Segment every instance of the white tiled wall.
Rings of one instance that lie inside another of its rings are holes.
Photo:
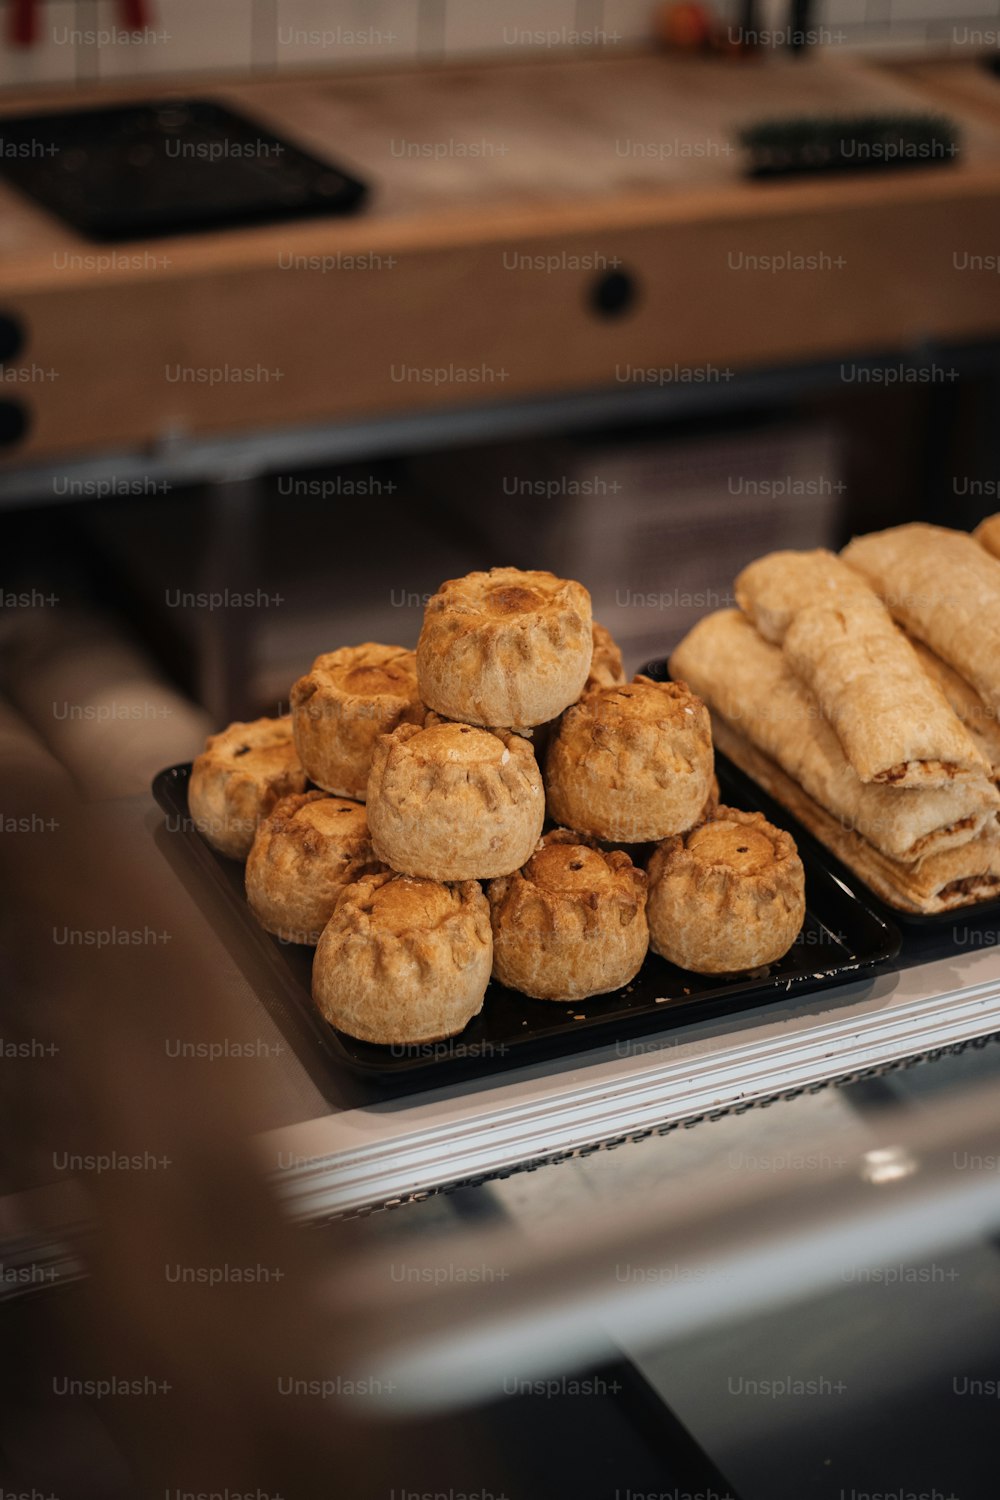
[[[575,30],[576,0],[546,0],[543,5],[536,0],[463,0],[446,6],[445,45],[448,52],[467,53],[531,51],[553,45],[569,45]]]
[[[192,68],[216,70],[247,70],[253,64],[252,33],[252,7],[243,0],[203,0],[200,4],[187,0],[148,0],[150,24],[137,34],[122,27],[118,0],[100,0],[96,8],[98,17],[97,76],[107,79],[179,72]]]
[[[29,49],[12,49],[6,39],[7,6],[0,4],[0,19],[4,24],[4,35],[0,42],[0,84],[22,86],[40,82],[72,80],[76,76],[78,43],[75,34],[77,26],[77,6],[74,0],[50,0],[35,45]]]
[[[277,67],[304,65],[313,67],[344,63],[349,65],[363,63],[371,59],[415,56],[418,50],[419,6],[416,0],[403,3],[399,0],[275,0],[276,20],[273,61]]]
[[[39,39],[31,49],[15,49],[0,38],[0,87],[81,78],[115,78],[181,72],[338,66],[426,57],[516,53],[579,43],[608,47],[632,45],[649,37],[656,0],[147,0],[151,18],[147,35],[125,35],[118,0],[39,0]],[[814,23],[843,30],[846,45],[935,42],[957,48],[969,25],[1000,27],[1000,0],[814,0]],[[786,26],[790,0],[759,0],[760,25]],[[725,18],[737,0],[715,0],[713,9]],[[0,0],[0,21],[5,21],[8,0]]]

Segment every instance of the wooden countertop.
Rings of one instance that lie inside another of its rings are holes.
[[[250,423],[335,420],[452,403],[609,386],[622,363],[759,365],[946,340],[985,338],[1000,331],[1000,280],[952,271],[953,250],[995,255],[995,200],[1000,193],[1000,82],[973,64],[888,68],[849,58],[730,62],[641,54],[610,60],[574,59],[262,79],[138,84],[11,94],[0,113],[190,93],[229,101],[296,142],[341,161],[372,183],[371,205],[357,215],[118,246],[117,263],[8,187],[0,185],[0,309],[27,319],[34,333],[23,357],[49,361],[62,378],[21,393],[31,404],[31,428],[17,456],[154,440],[165,423],[192,432],[222,433]],[[948,110],[964,132],[963,159],[949,166],[763,184],[743,179],[733,137],[739,126],[766,117],[893,110]],[[273,388],[163,389],[162,369],[169,362],[245,364],[259,359],[283,370]],[[595,267],[617,259],[636,276],[642,295],[626,317],[599,320],[586,309]],[[505,370],[502,389],[474,390],[460,379],[426,389],[390,379],[391,364],[471,368],[485,361]],[[792,249],[820,257],[819,274],[742,274],[729,264],[733,249],[764,260]],[[570,257],[561,274],[513,275],[503,257],[517,252]],[[359,255],[393,257],[392,275],[308,264],[311,258]]]

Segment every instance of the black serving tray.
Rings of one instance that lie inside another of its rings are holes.
[[[569,1004],[533,1000],[493,982],[488,988],[483,1008],[458,1037],[414,1047],[392,1047],[360,1042],[332,1028],[317,1012],[310,995],[312,949],[280,942],[260,928],[245,901],[243,865],[217,854],[199,835],[189,815],[187,793],[191,763],[162,770],[153,781],[153,795],[168,816],[167,825],[203,871],[230,900],[244,927],[248,943],[261,953],[286,994],[303,1013],[328,1057],[354,1072],[383,1082],[426,1087],[457,1075],[484,1073],[611,1043],[645,1032],[669,1030],[709,1016],[732,1014],[854,979],[899,954],[901,935],[890,919],[874,911],[849,876],[834,878],[814,849],[804,849],[807,913],[802,933],[786,957],[764,971],[730,976],[702,976],[683,971],[650,952],[636,978],[624,990]],[[734,769],[723,763],[718,769],[723,801],[745,806]],[[776,822],[787,822],[777,810]]]

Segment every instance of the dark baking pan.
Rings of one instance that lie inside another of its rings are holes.
[[[849,877],[835,879],[812,850],[805,850],[807,914],[801,935],[783,960],[760,971],[729,976],[702,976],[682,971],[651,952],[635,980],[621,991],[571,1003],[539,1002],[491,982],[481,1011],[458,1037],[416,1047],[390,1047],[361,1042],[335,1030],[320,1018],[309,995],[312,949],[275,940],[258,925],[245,901],[242,864],[217,855],[197,832],[188,812],[187,792],[190,763],[162,770],[153,782],[154,797],[168,816],[167,825],[204,872],[230,899],[245,928],[247,942],[262,952],[287,995],[305,1012],[328,1057],[357,1073],[410,1087],[429,1086],[452,1076],[485,1073],[615,1042],[640,1033],[672,1029],[705,1017],[735,1013],[850,980],[897,955],[900,945],[900,931],[858,894]],[[743,805],[729,768],[720,768],[720,784],[724,800]]]

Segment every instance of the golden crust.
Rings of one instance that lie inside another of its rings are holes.
[[[1000,513],[985,518],[974,530],[972,534],[980,545],[994,557],[1000,559]]]
[[[718,748],[795,816],[815,836],[890,905],[904,911],[932,914],[966,907],[1000,895],[1000,827],[995,819],[971,841],[935,852],[916,863],[906,864],[890,859],[864,839],[856,830],[843,826],[774,763],[730,727],[720,722],[715,725]]]
[[[791,835],[773,826],[759,813],[747,813],[719,806],[713,818],[688,833],[660,843],[650,861],[647,911],[652,949],[683,969],[709,974],[739,972],[776,962],[788,951],[802,927],[805,914],[804,870]]]
[[[991,774],[991,765],[980,752],[936,683],[929,677],[909,642],[873,592],[868,599],[847,599],[813,605],[799,611],[788,628],[782,648],[792,668],[814,694],[855,772],[865,783],[883,783],[901,787],[946,786],[958,778],[980,779]]]
[[[611,634],[604,626],[595,621],[592,626],[593,652],[590,669],[584,688],[584,693],[598,687],[611,687],[625,684],[627,680],[621,651]]]
[[[631,982],[641,966],[649,945],[645,914],[646,877],[621,850],[602,852],[592,840],[568,830],[557,829],[548,834],[521,870],[491,882],[488,888],[494,941],[493,976],[503,984],[539,1000],[572,1001],[616,990]]]
[[[317,1007],[330,1024],[360,1040],[388,1045],[415,1045],[457,1035],[481,1009],[492,966],[492,938],[488,902],[474,880],[452,885],[385,872],[363,876],[343,891],[318,943],[313,963],[312,992]]]
[[[954,780],[948,787],[904,788],[863,783],[847,761],[837,736],[824,718],[815,699],[788,664],[781,649],[764,641],[747,619],[736,610],[723,610],[703,618],[693,628],[671,656],[671,670],[689,680],[710,706],[714,725],[727,722],[776,763],[845,826],[854,827],[891,858],[912,862],[951,845],[968,842],[994,820],[1000,800],[991,781]]]
[[[428,706],[447,718],[479,726],[530,727],[552,720],[579,697],[590,669],[593,647],[590,593],[580,584],[543,571],[495,568],[445,582],[427,605],[416,654],[420,693]]]
[[[750,619],[764,639],[773,644],[781,644],[796,614],[804,608],[825,603],[837,604],[870,597],[870,591],[846,563],[825,548],[809,551],[777,551],[760,557],[743,569],[735,580],[734,595],[741,610]]]
[[[952,709],[964,725],[970,736],[984,758],[990,765],[992,778],[995,783],[1000,781],[1000,728],[996,712],[990,709],[972,687],[950,667],[919,641],[912,638],[910,642],[923,668],[943,692]]]
[[[789,664],[813,694],[840,741],[848,761],[863,782],[908,787],[946,786],[956,778],[981,778],[988,770],[987,764],[936,685],[928,679],[911,646],[880,599],[860,575],[834,554],[820,550],[812,552],[775,552],[756,561],[741,572],[735,588],[738,602],[766,641],[781,643]]]
[[[345,647],[316,657],[310,672],[298,680],[291,689],[292,722],[298,755],[311,780],[326,791],[355,800],[364,800],[374,745],[381,734],[391,732],[401,723],[422,723],[426,712],[418,694],[415,653],[399,647],[368,642],[354,647]]]
[[[245,859],[250,852],[260,820],[268,815],[280,797],[305,790],[307,777],[296,753],[289,718],[261,718],[251,722],[233,722],[225,730],[209,737],[204,751],[194,760],[188,791],[189,812],[201,835],[218,851],[233,859]]]
[[[565,713],[550,747],[546,767],[546,787],[549,814],[555,821],[605,841],[635,843],[658,840],[691,827],[698,820],[710,794],[713,762],[709,715],[703,703],[681,682],[658,683],[639,675],[627,686],[595,689]]]
[[[884,601],[895,619],[969,682],[993,711],[1000,711],[1000,561],[967,534],[917,522],[854,538],[841,554],[845,562],[861,573]]]
[[[246,867],[246,889],[249,906],[263,927],[285,941],[315,946],[343,888],[366,874],[383,869],[373,852],[363,804],[331,796],[319,790],[283,797],[259,827]]]
[[[545,810],[543,783],[531,745],[525,738],[505,730],[492,731],[431,717],[425,728],[405,724],[377,742],[368,787],[368,817],[376,855],[395,870],[436,880],[489,879],[512,872],[526,862],[541,833]]]

